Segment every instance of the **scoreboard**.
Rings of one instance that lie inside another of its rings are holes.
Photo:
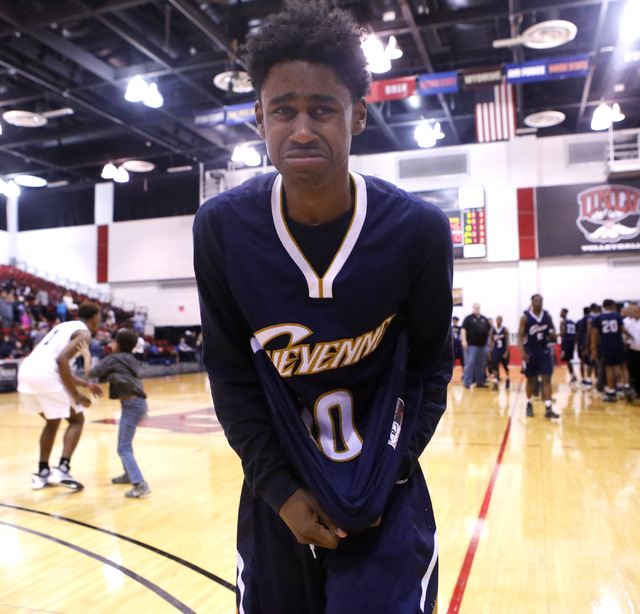
[[[422,199],[441,208],[449,218],[455,258],[482,258],[486,256],[486,229],[484,191],[483,186],[463,186],[465,187],[421,192],[417,193]]]

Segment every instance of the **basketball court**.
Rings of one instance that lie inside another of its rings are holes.
[[[456,366],[446,412],[422,459],[438,523],[440,559],[439,613],[496,614],[588,613],[624,614],[640,610],[640,492],[640,405],[602,403],[598,393],[570,388],[562,367],[554,374],[554,409],[563,415],[560,420],[545,420],[542,402],[535,404],[536,418],[526,418],[524,385],[518,368],[511,367],[511,390],[465,390],[460,381],[461,369]],[[134,612],[220,614],[235,613],[235,524],[242,474],[239,461],[229,447],[215,416],[203,373],[146,379],[150,413],[133,440],[136,457],[153,492],[145,500],[124,498],[126,486],[111,485],[110,479],[123,471],[115,449],[119,403],[102,397],[88,411],[83,436],[73,458],[72,472],[86,487],[78,493],[56,486],[32,492],[29,475],[36,470],[41,419],[19,413],[17,393],[0,394],[0,428],[3,434],[0,455],[0,613],[40,612],[62,614]],[[55,462],[60,454],[59,440],[51,458]]]

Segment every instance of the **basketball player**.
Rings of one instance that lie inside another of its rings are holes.
[[[550,350],[547,342],[556,338],[551,316],[547,311],[542,309],[543,299],[540,294],[534,294],[531,298],[531,307],[521,316],[519,331],[519,348],[526,364],[525,373],[527,380],[526,388],[527,400],[526,414],[529,418],[534,416],[532,401],[535,381],[540,376],[542,380],[542,393],[546,409],[545,418],[559,418],[560,416],[552,410],[551,389],[551,377],[553,369]]]
[[[590,307],[583,307],[583,316],[576,324],[576,340],[578,355],[580,359],[581,385],[586,388],[591,388],[592,384],[591,375],[590,342],[587,335]]]
[[[70,470],[70,460],[80,438],[84,422],[83,408],[91,406],[91,400],[79,391],[77,387],[86,387],[92,395],[101,396],[103,391],[98,384],[88,382],[72,374],[71,363],[82,350],[82,346],[87,346],[101,321],[101,308],[99,304],[86,302],[81,304],[78,310],[78,319],[61,323],[53,328],[24,360],[18,371],[18,389],[23,408],[27,413],[38,413],[46,422],[40,438],[40,456],[38,472],[32,476],[32,489],[39,489],[53,485],[61,485],[74,490],[81,490],[84,486],[72,477]],[[58,467],[49,469],[49,460],[57,432],[62,418],[67,419],[68,425],[64,435],[62,455]]]
[[[603,302],[603,308],[600,314],[593,319],[591,333],[591,346],[593,357],[597,360],[601,360],[605,371],[606,381],[605,393],[602,400],[606,402],[617,402],[616,383],[622,386],[623,392],[627,401],[632,402],[635,396],[629,384],[623,334],[630,336],[629,332],[624,327],[621,316],[617,313],[617,307],[615,301],[608,299]]]
[[[357,26],[345,12],[308,0],[288,3],[284,12],[270,17],[247,41],[245,59],[256,94],[256,123],[278,174],[264,174],[218,196],[201,206],[194,223],[195,270],[201,301],[204,355],[217,416],[233,449],[241,456],[245,478],[239,509],[237,599],[238,611],[254,614],[343,614],[350,612],[434,612],[437,593],[437,534],[427,488],[418,461],[445,408],[447,386],[452,370],[451,314],[452,244],[448,220],[440,210],[380,179],[348,172],[350,139],[364,130],[369,76]]]
[[[574,366],[572,361],[576,345],[576,323],[572,320],[567,318],[568,314],[568,309],[562,308],[560,315],[561,356],[561,361],[566,363],[571,377],[570,383],[576,383],[578,379],[574,371]]]
[[[500,364],[502,364],[506,374],[505,388],[510,389],[509,364],[510,354],[509,337],[509,333],[508,329],[502,325],[502,316],[497,316],[496,321],[496,327],[492,326],[490,333],[491,363],[493,368],[494,382],[493,390],[497,390],[498,386],[500,371]]]

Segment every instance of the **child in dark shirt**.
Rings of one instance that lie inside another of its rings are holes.
[[[147,413],[146,395],[141,381],[138,376],[139,362],[131,353],[137,342],[137,334],[132,330],[120,329],[111,344],[113,354],[107,356],[96,366],[89,371],[89,377],[109,382],[109,398],[120,400],[122,409],[118,434],[118,452],[124,468],[124,474],[111,480],[116,484],[132,484],[133,488],[125,493],[125,497],[138,498],[152,492],[144,479],[133,454],[132,442],[137,426]]]

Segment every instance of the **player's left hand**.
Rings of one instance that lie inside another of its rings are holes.
[[[279,515],[293,533],[299,543],[322,547],[330,549],[334,549],[338,546],[340,539],[346,537],[347,533],[336,525],[324,512],[310,491],[300,488],[286,501],[279,511]]]
[[[99,384],[93,383],[87,383],[87,388],[91,394],[98,397],[102,397],[103,395],[103,391]]]

